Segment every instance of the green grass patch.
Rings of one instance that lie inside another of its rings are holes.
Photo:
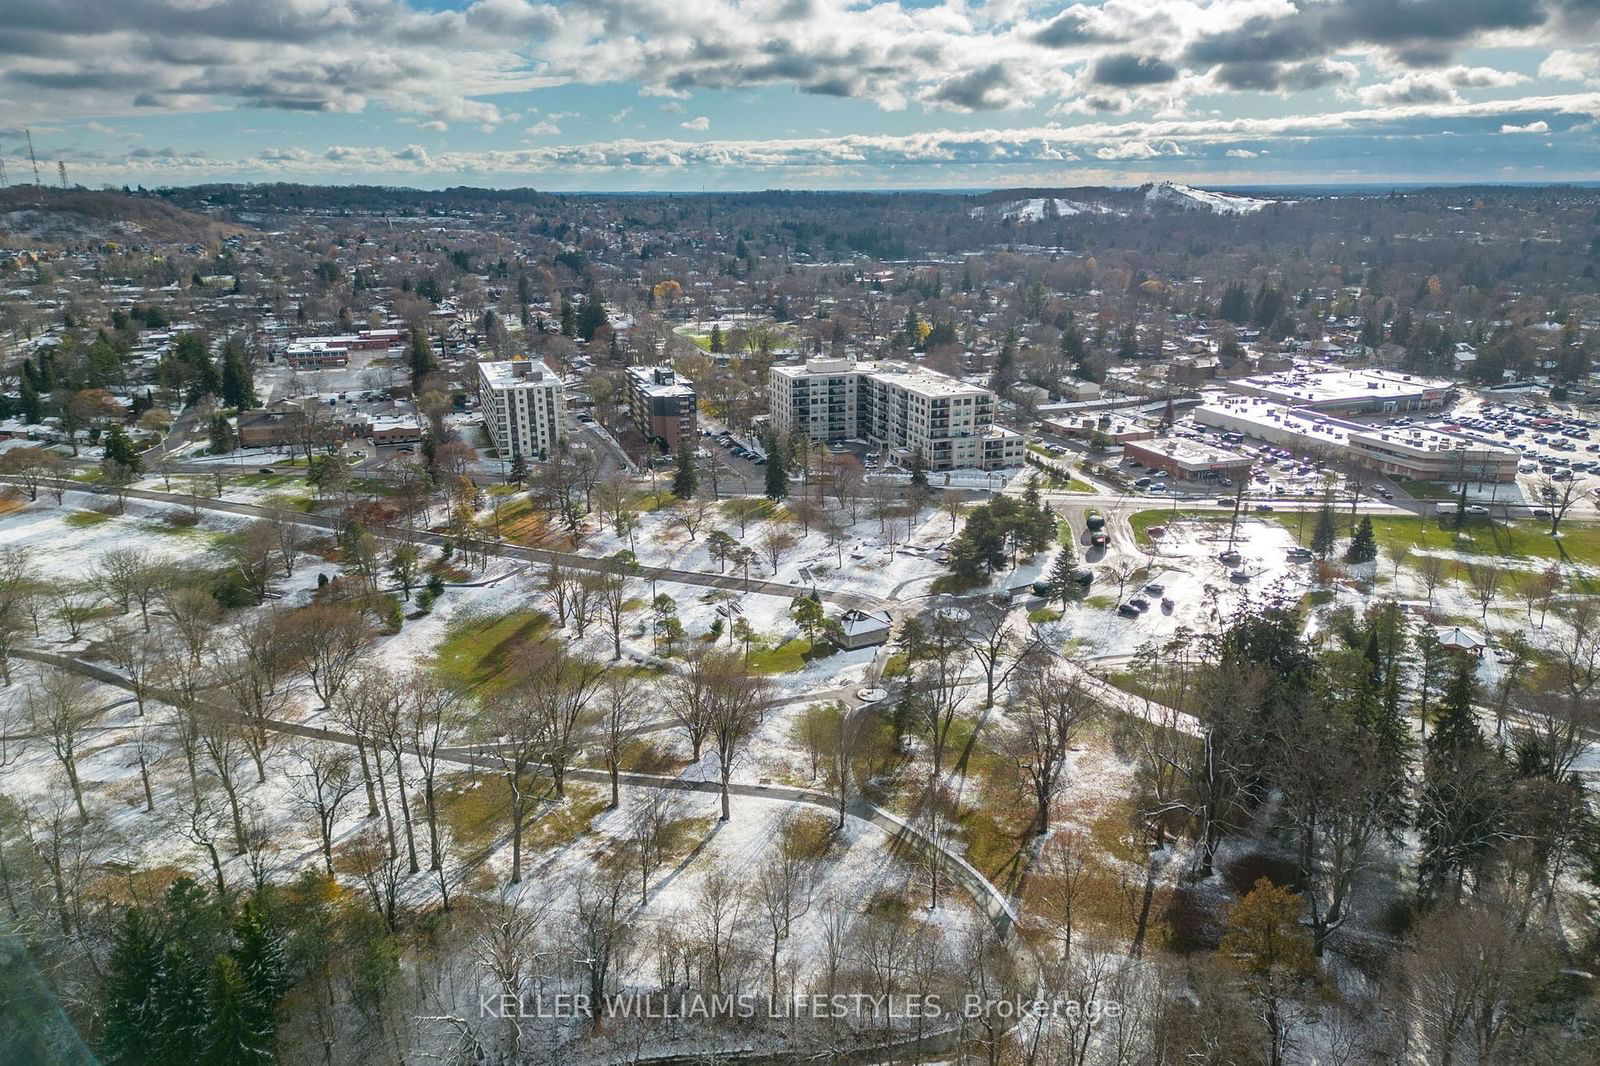
[[[1438,482],[1415,480],[1403,480],[1398,483],[1404,492],[1416,499],[1423,500],[1450,500],[1458,498],[1458,492],[1447,485]]]
[[[308,491],[303,493],[275,493],[268,496],[266,501],[270,506],[307,513],[312,511],[314,504],[314,495]]]
[[[1499,523],[1486,516],[1466,516],[1461,530],[1454,529],[1454,514],[1426,516],[1372,516],[1373,526],[1380,548],[1386,550],[1399,546],[1435,551],[1451,551],[1469,555],[1600,564],[1600,526],[1564,521],[1560,538],[1549,537],[1544,522]],[[1297,516],[1277,516],[1277,521],[1308,546],[1316,524],[1308,519],[1301,530]]]
[[[510,812],[508,790],[503,778],[493,774],[468,772],[442,777],[436,792],[440,817],[450,834],[453,846],[471,852],[487,848],[502,834],[510,834]]]
[[[934,594],[958,594],[972,591],[984,586],[985,582],[981,580],[967,580],[955,574],[945,574],[935,579],[930,585],[930,592]]]
[[[1130,516],[1129,521],[1138,542],[1146,544],[1153,542],[1148,532],[1151,527],[1169,525],[1178,521],[1192,521],[1225,522],[1231,520],[1231,515],[1214,512],[1197,511],[1189,510],[1153,509],[1136,512]]]
[[[1040,607],[1028,612],[1028,622],[1035,624],[1049,623],[1059,621],[1063,613],[1059,610],[1046,607]]]
[[[908,652],[895,652],[887,659],[881,675],[883,679],[888,679],[903,676],[908,672],[910,664]]]
[[[62,520],[70,526],[77,528],[91,528],[102,524],[111,520],[113,516],[107,513],[95,511],[79,511],[67,516]]]
[[[470,687],[487,686],[494,688],[504,683],[504,676],[519,648],[540,638],[549,629],[550,619],[542,611],[524,610],[495,617],[466,619],[451,626],[435,656],[434,667],[445,678]]]
[[[757,672],[771,674],[781,674],[799,671],[809,662],[828,657],[840,650],[831,643],[819,642],[813,652],[808,640],[800,636],[775,647],[763,648],[752,647],[749,657],[750,666]]]
[[[770,518],[775,512],[776,508],[774,501],[756,496],[755,498],[731,498],[718,503],[718,509],[727,520],[738,523],[742,515],[747,524]]]
[[[1116,603],[1115,598],[1109,595],[1100,594],[1087,597],[1082,601],[1085,606],[1093,608],[1103,609],[1113,607]]]
[[[609,790],[598,787],[567,782],[565,801],[539,810],[524,828],[524,846],[533,850],[546,850],[564,845],[591,831],[592,823],[609,806]]]
[[[281,488],[301,482],[301,478],[296,475],[275,473],[269,474],[256,473],[234,476],[229,479],[233,484],[265,488]]]

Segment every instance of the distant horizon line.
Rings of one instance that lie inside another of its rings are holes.
[[[1170,184],[1222,192],[1310,191],[1323,189],[1331,193],[1357,191],[1453,189],[1476,188],[1600,188],[1600,179],[1415,181],[1386,180],[1285,182],[1281,181],[1236,182],[1218,184],[1161,178],[1127,184],[1021,185],[997,186],[921,186],[897,188],[838,186],[832,187],[774,186],[713,189],[615,189],[593,188],[561,189],[527,185],[508,186],[456,184],[433,187],[375,182],[327,182],[284,180],[248,181],[215,181],[149,186],[136,183],[121,183],[124,189],[138,188],[149,194],[214,186],[250,188],[278,186],[296,186],[325,189],[388,189],[402,192],[429,193],[456,191],[499,192],[529,192],[557,195],[625,196],[629,197],[745,195],[767,193],[844,194],[892,196],[911,194],[972,196],[1029,190],[1097,188],[1125,192],[1149,185]],[[98,189],[84,185],[74,186],[85,191],[117,191],[108,183]],[[34,185],[29,182],[14,182],[2,188],[22,188]],[[47,184],[37,187],[60,190]]]

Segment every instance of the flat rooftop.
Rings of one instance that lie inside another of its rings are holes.
[[[1433,452],[1464,450],[1474,455],[1509,459],[1520,455],[1515,450],[1487,444],[1465,435],[1420,427],[1368,426],[1305,410],[1298,410],[1258,397],[1229,396],[1210,399],[1197,410],[1197,418],[1204,424],[1200,412],[1215,411],[1257,427],[1296,434],[1308,444],[1372,447],[1421,455]]]
[[[670,381],[663,383],[655,380],[656,371],[663,368],[651,366],[632,366],[625,371],[635,384],[644,394],[654,397],[692,398],[695,394],[692,382],[674,372],[669,371]]]
[[[1197,441],[1182,437],[1170,436],[1129,442],[1125,446],[1146,452],[1163,455],[1181,464],[1190,465],[1211,465],[1233,463],[1248,465],[1253,462],[1252,457],[1211,442]]]
[[[1289,370],[1242,378],[1228,383],[1228,387],[1239,392],[1268,394],[1287,403],[1311,405],[1417,397],[1427,394],[1449,392],[1451,382],[1385,370],[1326,370],[1297,367]]]
[[[804,364],[772,367],[774,372],[794,380],[809,378],[853,374],[870,377],[874,380],[893,384],[919,394],[932,397],[989,395],[991,390],[935,371],[904,363],[828,359],[808,361]]]
[[[510,387],[530,385],[560,384],[560,379],[541,361],[519,360],[485,361],[478,363],[479,373],[492,387]],[[518,368],[527,368],[520,374]]]

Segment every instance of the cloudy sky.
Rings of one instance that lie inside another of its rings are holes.
[[[1132,183],[1161,178],[1207,184],[1600,179],[1600,0],[1108,0],[1074,3],[926,0],[0,0],[0,153],[13,183],[28,175],[23,129],[29,127],[49,181],[58,158],[81,184],[274,180],[535,186],[549,189],[942,188]]]

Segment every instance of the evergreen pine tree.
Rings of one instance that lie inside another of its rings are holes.
[[[106,432],[102,464],[106,469],[118,468],[134,474],[142,473],[142,461],[137,449],[121,425],[114,425]]]
[[[242,410],[257,407],[257,400],[253,386],[253,376],[244,353],[236,343],[230,341],[225,345],[222,356],[221,385],[221,396],[225,406],[238,410]]]
[[[1326,560],[1331,553],[1337,539],[1337,531],[1333,513],[1330,507],[1324,506],[1319,513],[1311,544],[1312,551],[1322,560]]]
[[[113,935],[106,975],[104,1044],[107,1062],[119,1066],[154,1066],[164,1042],[159,996],[163,975],[163,946],[157,926],[140,907],[128,907]]]
[[[786,497],[788,490],[787,456],[780,442],[774,434],[765,441],[767,462],[764,467],[765,479],[765,495],[771,500],[780,500]]]
[[[1444,752],[1455,754],[1482,749],[1484,742],[1474,711],[1478,688],[1475,673],[1475,661],[1467,655],[1459,655],[1453,671],[1440,698],[1438,720],[1434,731],[1427,741],[1430,754]]]
[[[676,454],[675,469],[672,490],[675,496],[681,499],[688,499],[695,494],[697,477],[694,461],[694,453],[691,439],[686,435],[680,437]]]
[[[199,1066],[267,1066],[273,1060],[271,1031],[263,1027],[238,963],[230,955],[221,955],[216,958],[208,999],[209,1015],[205,1023]]]
[[[560,306],[559,314],[560,318],[560,331],[563,336],[572,337],[576,335],[576,312],[569,299],[563,297]]]
[[[724,344],[720,324],[714,323],[709,338],[709,351],[713,353],[721,353],[724,349]]]
[[[1344,557],[1346,562],[1355,563],[1364,563],[1374,561],[1377,556],[1377,544],[1370,516],[1364,516],[1347,549]]]
[[[246,989],[254,1024],[269,1035],[275,1028],[274,1015],[279,1002],[288,987],[286,955],[283,937],[259,894],[246,901],[235,924],[236,947],[233,953]]]
[[[511,459],[508,472],[508,480],[519,486],[528,478],[528,467],[526,458],[518,451]]]
[[[928,487],[928,462],[920,447],[913,451],[909,465],[910,485],[920,487]]]
[[[435,364],[432,349],[425,331],[420,328],[413,328],[411,335],[409,357],[408,361],[414,386],[434,368]]]
[[[152,1063],[192,1063],[198,1058],[203,1045],[208,1016],[205,973],[184,945],[169,943],[163,955],[162,965],[163,977],[157,997],[160,1019],[158,1028],[162,1038],[162,1048]]]
[[[607,323],[607,315],[598,289],[591,287],[577,315],[575,326],[577,336],[586,342],[592,340],[599,328]]]
[[[21,380],[20,389],[19,410],[25,424],[36,424],[41,420],[42,410],[42,405],[40,397],[29,376],[24,375]]]
[[[1052,598],[1059,598],[1064,607],[1074,600],[1081,598],[1084,589],[1074,575],[1076,564],[1075,554],[1071,545],[1067,544],[1058,552],[1047,580]]]
[[[236,446],[236,442],[233,427],[227,416],[219,413],[212,416],[208,428],[210,451],[214,454],[226,454],[232,452]]]

